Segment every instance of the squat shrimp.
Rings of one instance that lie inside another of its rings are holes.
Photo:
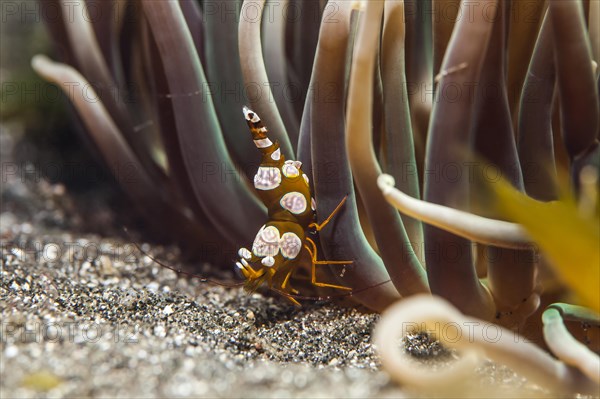
[[[309,256],[311,263],[311,283],[316,286],[351,291],[349,287],[316,281],[316,265],[335,264],[351,264],[353,261],[331,261],[317,260],[317,246],[308,233],[319,231],[325,227],[344,204],[347,197],[343,198],[331,214],[320,225],[316,219],[316,202],[311,196],[309,178],[303,173],[301,161],[286,160],[277,142],[272,142],[267,135],[268,131],[256,112],[243,106],[243,112],[257,149],[262,153],[261,163],[254,177],[254,186],[258,195],[268,210],[268,220],[259,230],[250,249],[243,247],[237,252],[241,259],[235,264],[246,279],[244,284],[247,290],[254,291],[264,283],[279,292],[289,294],[298,294],[298,291],[291,287],[290,278],[297,268],[305,253]],[[285,295],[290,301],[299,306],[299,302],[291,295]]]
[[[350,260],[332,261],[318,260],[317,244],[309,235],[324,229],[346,202],[347,196],[343,198],[327,218],[319,224],[316,218],[316,203],[311,194],[309,177],[302,171],[301,161],[286,160],[277,142],[272,142],[267,135],[268,131],[257,113],[244,106],[243,112],[257,149],[262,153],[261,161],[254,178],[254,186],[258,195],[268,210],[268,220],[258,231],[250,249],[243,247],[238,250],[239,260],[234,263],[246,280],[242,283],[234,284],[217,281],[186,272],[161,262],[142,250],[139,245],[134,244],[140,252],[162,266],[181,274],[200,279],[200,281],[228,287],[243,285],[247,291],[253,292],[266,283],[269,288],[285,297],[296,306],[301,306],[297,299],[310,300],[322,300],[349,296],[388,283],[390,280],[357,291],[345,286],[317,281],[316,267],[320,265],[335,264],[342,265],[353,264]],[[311,263],[311,283],[318,287],[326,287],[346,291],[342,294],[317,297],[304,296],[291,286],[290,279],[307,256]]]

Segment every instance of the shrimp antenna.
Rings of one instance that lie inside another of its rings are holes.
[[[324,301],[338,299],[342,298],[351,297],[355,295],[391,282],[393,280],[389,279],[379,283],[369,286],[354,290],[349,291],[344,293],[328,295],[324,296],[305,296],[297,294],[294,294],[283,291],[276,288],[269,288],[273,291],[285,297],[302,300],[311,301]]]
[[[146,256],[159,265],[173,271],[178,274],[192,278],[198,279],[201,283],[208,283],[224,287],[232,288],[233,287],[240,287],[244,285],[244,282],[232,283],[227,283],[216,280],[210,279],[194,273],[185,271],[175,267],[167,264],[159,260],[148,253],[142,249],[140,245],[132,238],[127,228],[123,226],[123,229],[129,239],[137,249],[140,253]]]

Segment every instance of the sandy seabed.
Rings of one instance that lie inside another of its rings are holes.
[[[379,316],[357,306],[328,302],[311,302],[298,309],[282,298],[267,291],[249,294],[241,288],[224,288],[186,278],[156,264],[121,237],[89,234],[82,228],[81,217],[70,205],[64,188],[43,182],[25,182],[17,174],[3,183],[0,228],[2,247],[0,287],[1,338],[0,397],[278,397],[407,397],[419,393],[402,390],[381,368],[371,341],[371,332]],[[509,388],[522,387],[527,383],[506,368],[488,363],[472,377],[477,385]],[[439,344],[413,338],[406,345],[422,359],[439,351]],[[177,262],[177,248],[145,245],[143,249],[171,262]]]

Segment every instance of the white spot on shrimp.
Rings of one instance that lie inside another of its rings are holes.
[[[261,262],[264,266],[271,267],[274,265],[275,261],[273,257],[271,256],[267,256],[261,260]]]
[[[245,268],[244,267],[240,262],[236,262],[236,264],[237,268],[241,270]]]
[[[294,214],[301,214],[306,210],[307,206],[307,202],[305,197],[302,193],[296,192],[288,192],[281,198],[280,203],[281,207],[289,211]]]
[[[247,267],[248,266],[249,266],[248,262],[244,259],[242,257],[241,262],[242,264]]]
[[[274,167],[264,167],[260,166],[258,170],[254,177],[254,185],[256,189],[263,190],[271,190],[276,188],[280,185],[281,181],[281,174],[278,168]]]
[[[281,152],[279,148],[272,153],[271,154],[271,159],[275,160],[276,161],[280,160],[281,154]]]
[[[259,231],[256,236],[252,247],[252,251],[256,256],[260,257],[271,256],[275,256],[279,251],[279,245],[280,235],[279,231],[276,227],[272,226],[263,226]]]
[[[260,122],[260,118],[255,112],[248,108],[249,107],[244,106],[243,109],[243,110],[246,120],[256,123]]]
[[[314,211],[316,211],[316,202],[314,198],[312,196],[311,199],[311,209]]]
[[[309,183],[309,179],[307,175],[305,174],[302,175],[308,187]]]
[[[299,237],[295,234],[291,232],[287,232],[281,236],[280,245],[281,252],[284,257],[288,259],[295,259],[298,255],[302,247],[302,243]]]
[[[283,174],[288,178],[294,178],[299,176],[300,172],[297,166],[293,163],[297,161],[293,161],[287,160],[289,161],[285,161],[283,166],[282,167]]]
[[[263,138],[265,139],[260,139],[254,140],[255,146],[258,148],[266,148],[272,145],[273,144],[269,138]]]
[[[251,259],[251,252],[246,248],[243,247],[239,249],[238,254],[239,256],[248,260]]]

